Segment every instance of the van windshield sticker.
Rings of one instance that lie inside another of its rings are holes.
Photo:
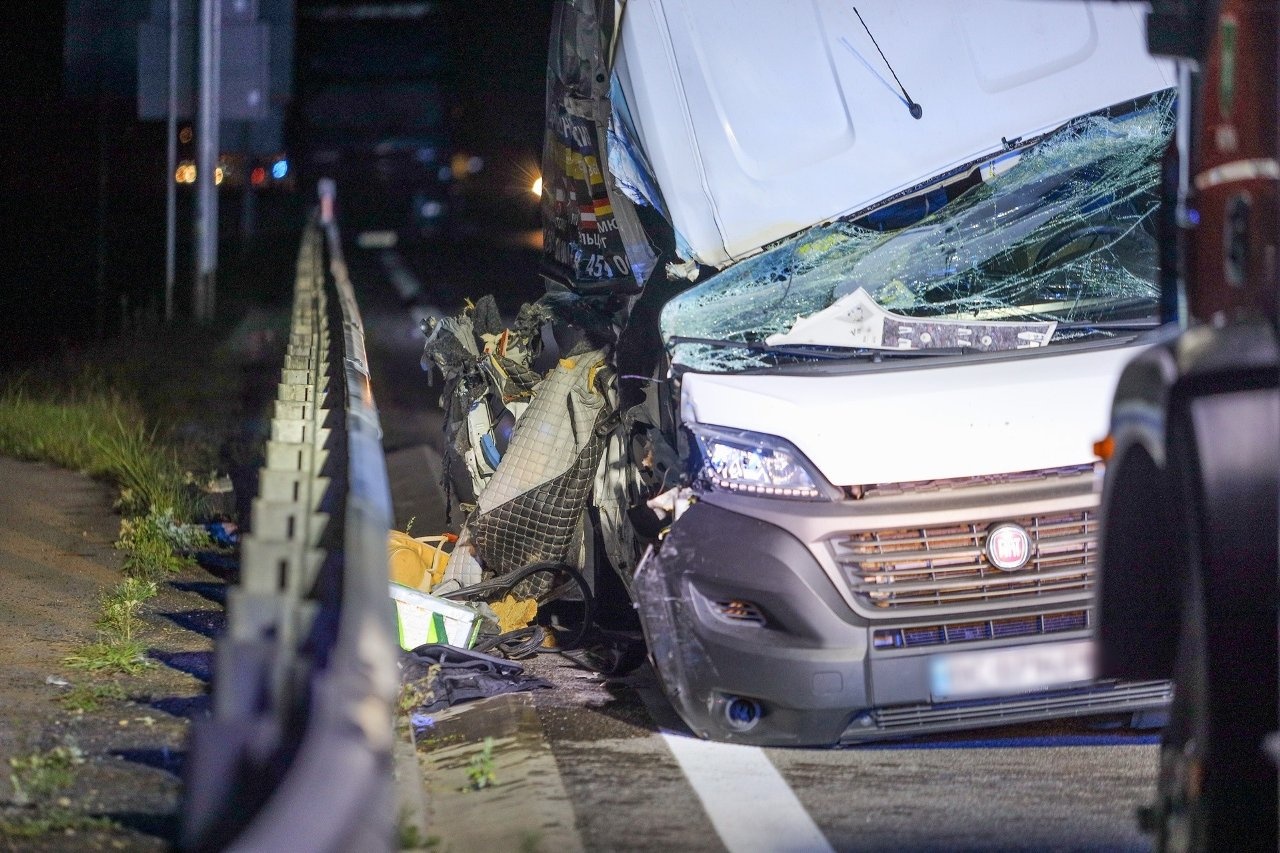
[[[891,313],[879,305],[862,287],[839,299],[829,307],[806,318],[800,318],[788,333],[770,335],[765,342],[771,346],[810,344],[826,346],[905,350],[948,348],[962,348],[984,351],[1008,350],[1043,346],[1049,342],[1057,325],[1055,321],[1039,322],[1019,322],[930,318],[919,319]]]

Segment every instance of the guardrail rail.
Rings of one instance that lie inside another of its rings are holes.
[[[370,386],[363,327],[340,248],[332,182],[320,181],[320,213],[307,225],[299,251],[289,339],[249,533],[242,540],[239,584],[228,591],[227,629],[215,644],[211,715],[194,722],[188,757],[180,843],[185,850],[370,851],[390,849],[396,824],[392,786],[392,711],[398,683],[393,615],[387,592],[387,536],[392,514],[380,425]]]

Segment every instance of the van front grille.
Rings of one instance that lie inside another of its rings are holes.
[[[1092,588],[1097,561],[1097,518],[1092,509],[1022,517],[987,519],[965,523],[854,532],[831,541],[832,552],[851,591],[867,606],[902,609],[985,602],[1010,602],[1048,595],[1083,591]],[[997,569],[989,562],[985,552],[987,532],[995,523],[1016,522],[1028,532],[1031,542],[1030,558],[1023,567],[1013,572]]]
[[[1086,629],[1089,625],[1089,611],[1081,609],[1067,612],[1058,612],[1040,615],[1035,614],[973,622],[899,628],[877,629],[873,635],[873,648],[878,649],[898,649],[951,644],[973,641],[1007,639]]]

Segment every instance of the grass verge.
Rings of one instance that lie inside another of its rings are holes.
[[[118,546],[123,555],[124,580],[101,593],[96,636],[64,657],[64,665],[82,671],[65,690],[55,697],[63,714],[112,716],[111,703],[124,703],[139,692],[119,675],[134,675],[153,665],[148,656],[148,609],[162,581],[190,564],[192,552],[209,546],[206,535],[192,522],[225,517],[235,509],[226,500],[210,505],[201,481],[214,481],[218,470],[252,470],[259,454],[261,362],[278,365],[287,330],[287,309],[277,330],[274,311],[250,322],[206,327],[188,323],[142,325],[122,331],[118,340],[64,347],[60,357],[29,358],[30,372],[14,376],[11,366],[0,366],[0,456],[46,462],[107,481],[118,489],[117,510],[123,515]],[[28,803],[0,804],[0,849],[9,849],[8,839],[37,839],[16,842],[21,849],[98,849],[104,840],[90,837],[94,831],[125,832],[112,820],[86,813],[91,807],[72,791],[90,786],[93,773],[82,773],[73,788],[59,789],[61,771],[75,772],[75,762],[60,769],[61,752],[22,755],[10,768]],[[80,718],[76,724],[89,735],[100,720]],[[75,842],[41,837],[86,834]]]
[[[57,387],[48,376],[38,380],[28,375],[11,381],[0,394],[0,455],[49,462],[110,480],[121,490],[117,505],[124,516],[117,547],[124,552],[125,581],[102,595],[98,639],[82,646],[64,659],[65,665],[95,673],[136,674],[151,665],[140,639],[142,606],[157,594],[157,580],[191,564],[189,553],[210,544],[204,529],[189,523],[207,512],[195,477],[184,468],[176,449],[159,441],[156,426],[147,427],[142,405],[118,391],[102,391],[102,378],[87,369],[64,387]]]
[[[25,376],[9,385],[0,394],[0,455],[51,463],[112,481],[121,490],[120,508],[125,515],[143,514],[166,509],[186,521],[197,517],[204,511],[201,495],[181,463],[176,451],[158,440],[155,427],[148,428],[141,406],[118,393],[99,391],[54,392],[46,387],[34,392]]]
[[[0,820],[0,837],[32,839],[55,834],[74,834],[79,832],[108,831],[119,829],[118,824],[108,818],[91,816],[77,813],[64,808],[56,808],[41,811],[32,815],[26,815]]]

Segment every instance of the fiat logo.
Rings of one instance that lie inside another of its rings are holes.
[[[1001,523],[989,529],[986,540],[985,553],[992,566],[1003,571],[1015,571],[1025,566],[1031,555],[1031,538],[1023,527],[1015,523]]]

